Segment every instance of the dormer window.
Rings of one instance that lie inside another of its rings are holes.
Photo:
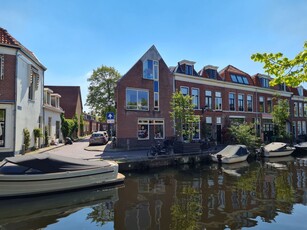
[[[185,67],[185,74],[189,75],[193,75],[193,66],[189,65],[186,64]]]
[[[249,83],[246,77],[244,76],[232,74],[230,75],[232,82],[237,83],[249,85]]]
[[[297,88],[299,96],[303,96],[303,88],[301,87],[299,87]]]
[[[279,90],[284,91],[286,91],[286,87],[285,83],[283,83],[279,85]]]
[[[269,88],[269,79],[265,78],[260,78],[261,87],[265,88]]]
[[[159,66],[158,61],[154,60],[153,60],[148,59],[143,62],[143,78],[153,80],[158,80],[159,74]]]

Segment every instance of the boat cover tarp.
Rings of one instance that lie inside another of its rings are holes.
[[[281,150],[281,149],[286,147],[287,145],[286,143],[280,142],[273,142],[269,144],[264,146],[265,149],[269,152]]]
[[[228,146],[224,148],[224,149],[217,153],[215,154],[220,155],[222,155],[224,157],[230,157],[235,155],[239,156],[243,156],[248,154],[248,151],[245,145],[228,145]]]
[[[21,166],[38,170],[44,173],[51,173],[67,171],[72,171],[92,169],[96,168],[110,166],[109,162],[105,161],[91,161],[80,159],[65,157],[53,154],[41,153],[42,154],[37,154],[21,156],[11,157],[5,158],[5,161]]]

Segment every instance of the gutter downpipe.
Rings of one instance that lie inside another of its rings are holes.
[[[15,107],[14,118],[13,135],[13,153],[15,157],[16,147],[16,130],[17,124],[16,126],[17,120],[17,87],[18,71],[18,63],[19,51],[20,50],[16,49],[16,61],[15,78]]]

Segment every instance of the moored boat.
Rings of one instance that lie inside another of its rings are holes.
[[[245,145],[229,145],[219,152],[214,154],[210,154],[212,161],[220,163],[236,163],[246,161],[250,153],[247,149]]]
[[[265,157],[278,157],[291,155],[294,152],[295,148],[294,147],[290,147],[287,143],[279,142],[273,142],[269,144],[261,147],[260,150],[260,154]]]
[[[303,142],[299,143],[293,146],[295,147],[295,148],[301,152],[307,152],[307,142]]]
[[[118,163],[111,161],[101,160],[91,161],[60,156],[46,153],[38,154],[10,157],[3,160],[0,165],[0,198],[7,197],[11,197],[35,195],[46,193],[50,193],[59,192],[67,190],[72,190],[118,183],[123,182],[125,176],[119,173],[118,172]]]

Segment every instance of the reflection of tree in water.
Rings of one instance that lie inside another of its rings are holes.
[[[195,189],[189,186],[183,188],[181,193],[177,196],[177,198],[175,202],[176,203],[171,206],[171,213],[172,221],[171,219],[170,229],[179,230],[186,230],[199,229],[198,223],[199,223],[202,214],[201,197],[201,193]]]
[[[269,223],[278,215],[277,210],[281,211],[285,213],[290,213],[292,208],[295,201],[295,190],[294,190],[291,178],[291,173],[287,170],[279,170],[275,168],[271,167],[267,167],[262,164],[257,167],[250,167],[250,170],[240,177],[235,185],[233,189],[247,192],[251,192],[255,197],[258,203],[259,210],[263,210],[258,213],[262,220]]]
[[[111,202],[104,202],[92,207],[92,212],[90,212],[87,216],[86,220],[91,220],[92,223],[95,222],[97,226],[101,227],[102,226],[107,222],[109,221],[113,221],[114,219],[114,212],[113,203]]]

